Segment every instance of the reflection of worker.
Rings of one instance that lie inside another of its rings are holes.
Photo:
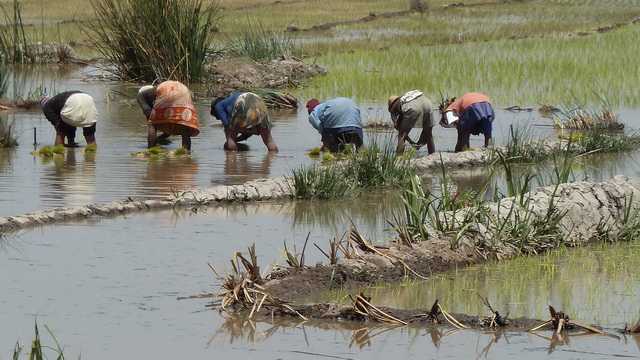
[[[49,122],[55,127],[56,131],[55,145],[65,145],[65,138],[68,140],[65,146],[74,147],[78,145],[75,141],[76,128],[81,126],[87,144],[94,144],[97,118],[97,110],[93,98],[88,94],[78,91],[67,91],[51,97],[46,97],[42,98],[41,103],[42,111]]]
[[[429,155],[435,151],[435,146],[433,140],[432,129],[434,125],[432,114],[432,104],[420,90],[414,90],[408,92],[401,96],[391,96],[388,101],[388,109],[395,128],[398,132],[398,136],[397,153],[402,153],[404,149],[405,140],[419,147],[427,145]],[[409,134],[419,120],[422,120],[422,131],[419,139],[416,144],[410,139]]]
[[[244,183],[244,181],[267,177],[270,175],[270,170],[271,164],[276,154],[272,152],[267,153],[261,161],[253,161],[258,159],[250,157],[245,153],[230,152],[226,154],[224,166],[224,173],[226,177],[231,178],[235,182],[242,178]]]
[[[441,118],[441,124],[446,127],[457,127],[458,135],[455,151],[459,152],[469,148],[469,140],[471,134],[476,135],[483,134],[485,139],[484,146],[489,147],[492,137],[492,123],[495,118],[494,111],[490,103],[489,97],[481,93],[467,93],[458,99],[454,98],[448,100],[440,106]]]
[[[306,105],[309,115],[309,123],[320,133],[322,138],[323,148],[333,152],[341,151],[344,146],[348,144],[352,144],[357,148],[361,147],[363,143],[363,134],[361,120],[360,110],[353,100],[346,98],[335,98],[321,103],[316,99],[309,100]]]
[[[178,135],[182,136],[182,147],[187,150],[191,151],[191,137],[199,135],[199,125],[197,113],[192,101],[191,94],[187,87],[183,84],[176,81],[165,81],[156,86],[143,86],[138,93],[137,100],[148,120],[148,147],[153,147],[161,140],[165,139],[171,135]],[[159,137],[157,135],[158,130],[165,133]]]
[[[224,126],[226,141],[224,146],[225,150],[235,151],[238,150],[238,143],[245,140],[254,135],[260,135],[268,151],[279,151],[271,133],[272,123],[264,101],[256,94],[249,92],[235,92],[227,97],[218,97],[212,102],[211,109],[211,115],[220,120]]]

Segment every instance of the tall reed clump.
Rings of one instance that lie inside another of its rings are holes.
[[[28,62],[31,41],[26,35],[22,18],[22,6],[18,0],[13,0],[10,7],[2,5],[0,5],[4,21],[0,29],[0,60],[5,63],[24,63]]]
[[[15,134],[14,127],[14,123],[10,122],[5,118],[0,117],[0,148],[9,148],[16,147],[18,144],[17,138]]]
[[[152,81],[159,78],[174,79],[186,82],[201,80],[205,72],[205,62],[210,51],[210,35],[218,19],[219,12],[216,3],[202,0],[91,0],[97,19],[89,23],[85,29],[98,52],[114,65],[112,72],[121,79]]]
[[[390,187],[404,187],[416,173],[408,157],[397,157],[390,141],[386,141],[383,146],[375,139],[369,143],[365,149],[345,155],[344,160],[327,165],[316,165],[309,167],[303,167],[293,170],[292,182],[291,184],[295,197],[301,199],[324,199],[344,197],[366,189]]]
[[[283,31],[279,32],[266,29],[261,22],[254,20],[247,20],[247,23],[240,35],[232,44],[233,51],[236,55],[245,56],[257,61],[271,60],[281,57],[292,56],[298,52],[294,37],[289,33]]]

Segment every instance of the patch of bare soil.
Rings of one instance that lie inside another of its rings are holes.
[[[326,74],[326,69],[316,64],[309,64],[299,59],[292,57],[263,62],[257,62],[244,58],[227,58],[219,60],[211,66],[210,72],[212,73],[213,84],[209,95],[218,96],[225,95],[233,91],[241,89],[264,88],[276,89],[299,86],[302,82],[316,76]]]

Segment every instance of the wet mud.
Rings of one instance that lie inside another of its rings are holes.
[[[331,288],[355,288],[382,282],[391,282],[409,278],[427,278],[433,274],[457,267],[483,262],[492,259],[507,259],[521,254],[512,244],[504,243],[493,244],[489,249],[485,244],[491,236],[487,229],[479,229],[468,238],[462,239],[460,247],[452,248],[450,240],[452,235],[433,234],[433,238],[409,246],[395,242],[387,247],[376,247],[366,242],[348,244],[354,249],[355,255],[338,258],[334,265],[317,264],[316,266],[303,268],[277,267],[265,277],[267,281],[262,285],[269,294],[289,302]],[[640,182],[619,176],[611,180],[599,183],[582,182],[561,184],[555,192],[552,186],[531,193],[531,211],[538,217],[543,217],[552,198],[558,211],[567,213],[561,220],[561,237],[553,244],[544,244],[538,251],[542,252],[558,246],[578,246],[596,240],[605,226],[614,235],[619,229],[619,221],[629,198],[635,206],[640,200]],[[491,211],[499,217],[510,217],[515,215],[508,210],[516,198],[507,198],[489,206]]]

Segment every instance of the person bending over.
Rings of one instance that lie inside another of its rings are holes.
[[[357,150],[363,145],[363,133],[361,119],[360,110],[354,101],[348,98],[340,97],[324,101],[321,103],[316,99],[309,100],[306,105],[309,115],[309,122],[321,135],[322,146],[323,150],[328,150],[332,152],[337,152],[341,151],[349,144],[354,146]]]
[[[191,137],[199,135],[199,124],[197,112],[193,104],[191,94],[188,88],[183,84],[177,81],[165,81],[156,86],[144,86],[138,91],[137,100],[147,118],[148,130],[147,139],[149,148],[157,145],[159,141],[165,140],[171,135],[178,135],[182,137],[182,147],[190,152],[191,148]],[[158,131],[164,132],[161,136],[157,136]]]
[[[87,144],[95,144],[96,140],[95,135],[96,131],[97,115],[98,115],[93,98],[89,95],[80,91],[68,91],[56,95],[52,97],[43,97],[41,100],[42,111],[47,119],[54,127],[56,131],[55,145],[64,145],[70,147],[75,147],[79,145],[75,141],[76,128],[81,127]],[[65,145],[65,138],[67,141]]]
[[[254,135],[260,135],[263,142],[269,151],[277,152],[278,148],[271,134],[272,125],[270,117],[265,104],[261,97],[251,92],[235,92],[226,97],[219,97],[214,100],[211,105],[211,115],[221,121],[224,127],[226,141],[224,145],[224,150],[235,151],[239,150],[238,143],[243,141]]]
[[[403,153],[405,146],[405,141],[419,148],[427,144],[428,153],[431,154],[435,152],[432,130],[434,123],[432,115],[432,105],[428,98],[420,90],[412,90],[401,96],[391,96],[388,101],[388,109],[395,128],[398,132],[398,140],[396,153],[400,154]],[[409,136],[410,131],[413,129],[418,121],[422,121],[422,131],[417,143],[413,142]]]
[[[469,148],[470,135],[479,135],[481,132],[484,136],[484,147],[488,147],[492,141],[492,124],[495,118],[495,114],[489,98],[487,95],[480,93],[467,93],[458,99],[454,98],[447,100],[440,106],[441,118],[441,124],[446,127],[456,126],[458,134],[455,150],[457,152],[463,151]]]

